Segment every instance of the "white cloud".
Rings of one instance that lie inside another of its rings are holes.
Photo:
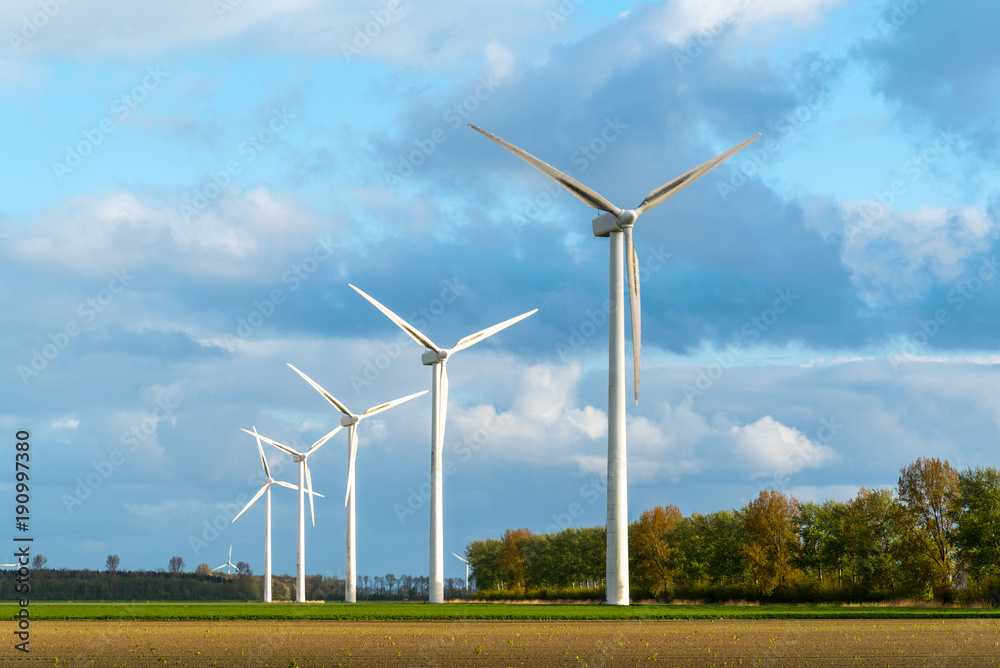
[[[184,216],[177,206],[127,191],[118,191],[100,195],[84,194],[62,200],[58,206],[39,213],[8,246],[12,256],[42,267],[70,268],[82,274],[105,275],[113,269],[133,272],[154,270],[195,277],[242,279],[281,274],[282,264],[289,260],[281,251],[291,252],[289,244],[301,245],[303,238],[315,245],[324,225],[318,217],[290,200],[273,194],[264,187],[244,192],[230,186],[212,207],[197,215]]]
[[[753,423],[742,427],[736,426],[731,427],[727,434],[730,440],[733,454],[740,459],[751,476],[756,477],[787,475],[801,472],[807,468],[816,468],[836,461],[838,457],[832,449],[824,445],[812,441],[796,429],[782,424],[769,416],[764,416]]]
[[[998,230],[981,208],[972,206],[951,208],[924,207],[916,211],[902,211],[890,210],[875,201],[863,202],[846,202],[841,205],[844,228],[841,258],[862,298],[873,305],[917,298],[923,295],[932,281],[945,282],[957,281],[966,270],[978,270],[992,241],[998,237]]]
[[[52,427],[58,429],[71,429],[75,430],[80,424],[80,421],[74,418],[69,417],[66,417],[53,421]]]
[[[677,45],[683,45],[696,35],[705,35],[704,40],[710,40],[733,28],[744,29],[757,25],[764,25],[782,21],[789,21],[798,26],[805,26],[813,23],[833,8],[845,4],[846,0],[774,0],[764,3],[747,0],[679,0],[664,4],[653,26],[664,40]]]

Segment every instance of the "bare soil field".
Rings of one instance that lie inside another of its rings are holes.
[[[1000,622],[995,619],[966,619],[958,620],[808,620],[624,621],[519,621],[339,622],[335,621],[105,622],[81,621],[33,622],[29,655],[13,649],[13,628],[0,652],[0,665],[135,667],[172,665],[233,667],[344,666],[618,666],[635,663],[668,666],[786,666],[961,667],[1000,666]]]

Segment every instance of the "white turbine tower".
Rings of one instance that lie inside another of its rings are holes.
[[[433,366],[432,370],[431,479],[430,556],[429,603],[443,603],[444,577],[443,537],[442,456],[447,407],[448,383],[446,364],[450,356],[473,345],[535,313],[536,309],[510,319],[463,338],[450,349],[440,348],[426,336],[376,300],[355,286],[350,285],[398,326],[415,341],[428,349],[422,355],[421,360],[424,365]]]
[[[232,546],[230,544],[228,562],[213,569],[212,570],[213,572],[225,568],[227,569],[227,575],[231,574],[230,568],[236,568],[237,566],[231,562]]]
[[[311,514],[313,526],[315,526],[314,503],[310,472],[307,463],[307,458],[343,428],[338,426],[315,443],[305,452],[299,452],[287,446],[259,434],[242,429],[247,433],[255,436],[291,455],[294,461],[298,463],[298,537],[296,591],[296,602],[305,602],[305,539],[304,500],[306,489],[308,487]]]
[[[465,563],[466,569],[465,584],[465,588],[468,593],[469,589],[469,563],[467,560],[453,552],[452,554],[461,561]]]
[[[347,508],[346,539],[346,553],[345,602],[356,603],[356,542],[355,519],[355,465],[358,443],[357,426],[361,420],[375,415],[426,393],[427,390],[372,407],[360,415],[352,413],[349,409],[304,373],[289,363],[288,365],[324,397],[330,403],[343,414],[340,426],[348,428],[348,476],[345,503]]]
[[[632,229],[638,217],[661,203],[758,138],[758,134],[654,190],[634,209],[621,209],[591,189],[525,151],[478,127],[469,125],[475,130],[502,146],[547,176],[590,207],[605,212],[592,221],[593,234],[598,237],[610,237],[609,397],[608,422],[608,483],[606,597],[608,604],[629,605],[627,491],[627,467],[625,421],[625,386],[624,309],[624,286],[622,276],[623,236],[628,279],[632,329],[634,372],[634,397],[638,404],[641,339],[641,316],[638,266],[632,238]]]
[[[276,484],[296,491],[297,487],[289,483],[273,479],[261,444],[260,436],[254,426],[253,434],[256,438],[260,457],[265,476],[261,489],[255,495],[232,521],[234,522],[266,492],[265,551],[264,598],[264,602],[272,602],[272,581],[271,542],[271,485]]]

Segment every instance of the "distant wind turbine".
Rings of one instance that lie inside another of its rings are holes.
[[[237,566],[231,562],[232,546],[230,544],[228,562],[213,569],[212,570],[213,572],[225,568],[227,569],[227,575],[231,574],[230,568],[236,568]]]
[[[606,597],[608,604],[629,605],[626,436],[625,429],[625,386],[624,309],[624,283],[622,277],[623,236],[628,279],[632,329],[634,372],[634,399],[638,403],[641,339],[641,317],[638,263],[632,237],[633,226],[640,215],[660,204],[757,139],[759,134],[724,152],[655,189],[634,209],[621,209],[593,190],[518,147],[480,128],[470,125],[475,130],[503,147],[541,172],[587,205],[604,213],[592,221],[593,234],[598,237],[610,237],[609,394],[608,427],[608,484]]]
[[[430,550],[429,603],[443,603],[444,575],[443,541],[442,456],[446,417],[448,392],[447,360],[452,355],[473,345],[535,313],[535,309],[463,338],[450,349],[440,348],[426,336],[386,307],[357,287],[349,285],[383,313],[415,341],[428,349],[420,357],[423,364],[433,367],[432,386],[432,417],[431,432],[432,436]]]
[[[261,488],[232,521],[234,522],[266,492],[265,549],[264,601],[265,602],[272,602],[272,588],[271,533],[271,485],[276,484],[296,491],[297,487],[289,483],[273,479],[261,444],[261,437],[253,426],[253,435],[255,436],[265,477]],[[323,495],[312,493],[318,496]]]
[[[297,602],[305,602],[305,539],[304,500],[306,489],[308,487],[311,514],[313,526],[315,526],[314,503],[310,472],[307,463],[308,457],[324,444],[343,427],[338,426],[315,443],[305,452],[300,452],[257,433],[243,429],[243,431],[256,437],[293,456],[293,461],[298,462],[298,538],[297,561],[296,596]]]
[[[358,443],[357,427],[360,421],[427,393],[427,390],[372,407],[360,415],[352,413],[346,406],[334,397],[308,376],[293,365],[287,364],[324,397],[330,403],[343,414],[340,426],[348,428],[348,476],[345,503],[347,508],[345,602],[356,603],[356,542],[355,519],[355,465]]]
[[[467,592],[469,589],[469,563],[467,560],[453,552],[452,554],[461,561],[465,563],[466,567],[465,588]]]

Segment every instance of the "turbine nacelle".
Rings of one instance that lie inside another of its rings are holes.
[[[447,360],[450,354],[450,351],[444,350],[439,351],[431,349],[426,349],[421,356],[421,361],[423,365],[430,366]]]
[[[345,415],[341,417],[340,423],[342,427],[349,427],[353,425],[357,425],[361,419],[355,415]]]
[[[639,214],[634,210],[623,210],[620,214],[616,215],[613,213],[605,213],[592,220],[593,233],[597,237],[608,237],[611,233],[621,231],[634,224]]]

